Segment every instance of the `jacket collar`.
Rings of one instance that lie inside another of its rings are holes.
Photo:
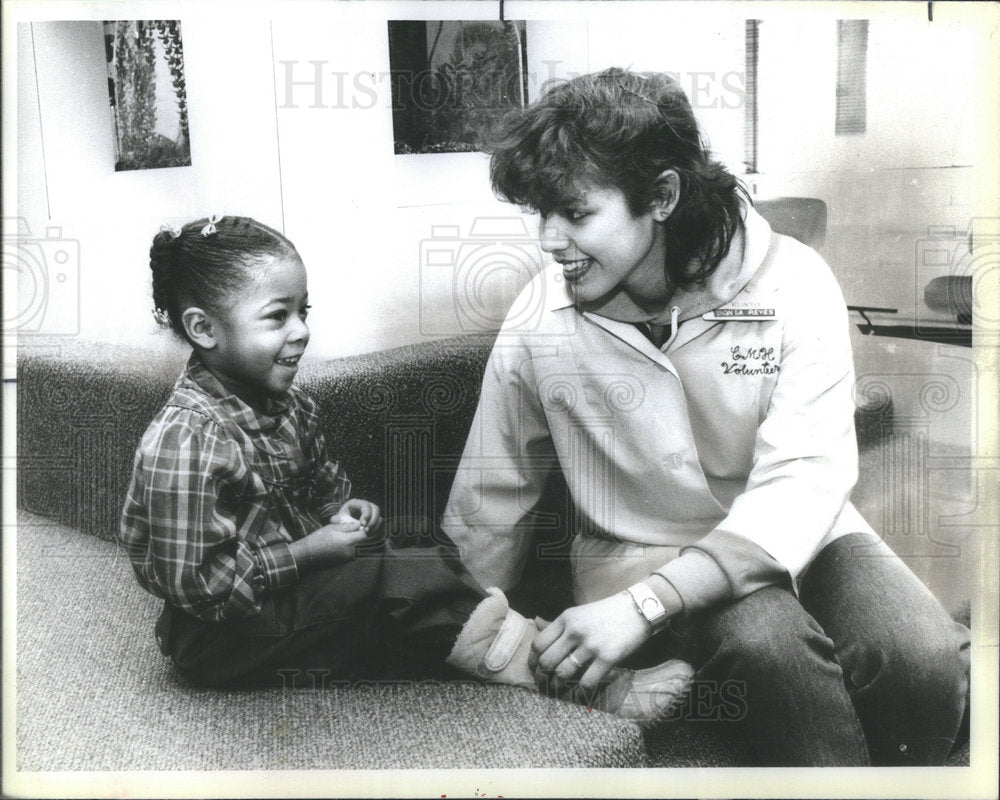
[[[689,322],[678,329],[676,337],[666,351],[672,351],[700,335],[717,323],[699,317],[704,314],[734,301],[738,296],[741,303],[752,306],[757,282],[753,280],[771,253],[773,236],[769,223],[749,205],[744,205],[742,240],[742,259],[735,248],[703,285],[697,285],[677,292],[664,313],[652,319],[633,303],[582,312],[583,316],[658,363],[673,374],[678,375],[665,352],[655,347],[634,325],[635,321],[670,322],[670,307],[679,306],[679,322]],[[573,308],[574,303],[556,266],[550,274],[549,311]]]

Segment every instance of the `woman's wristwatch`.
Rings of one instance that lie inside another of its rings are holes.
[[[624,591],[632,598],[638,612],[651,626],[654,634],[667,627],[669,620],[669,615],[659,598],[645,582],[638,582]]]

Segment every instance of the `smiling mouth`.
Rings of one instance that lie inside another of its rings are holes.
[[[298,356],[288,357],[289,358],[276,359],[276,361],[279,365],[291,368],[296,367],[302,355],[296,355]]]
[[[560,261],[564,278],[568,281],[575,281],[580,279],[589,269],[593,262],[591,258],[568,261]]]

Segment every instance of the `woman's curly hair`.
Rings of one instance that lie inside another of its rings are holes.
[[[649,210],[657,194],[657,176],[671,168],[680,176],[680,200],[665,225],[667,258],[664,267],[669,281],[677,287],[702,281],[710,275],[729,251],[731,240],[741,224],[741,195],[749,200],[742,183],[721,163],[713,159],[703,140],[690,103],[677,81],[662,73],[637,73],[614,68],[556,84],[531,106],[508,113],[483,146],[491,157],[490,176],[495,194],[506,201],[535,209],[545,216],[553,212],[563,213],[577,201],[583,186],[617,187],[624,193],[633,216]]]

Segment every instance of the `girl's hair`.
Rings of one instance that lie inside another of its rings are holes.
[[[261,266],[272,259],[298,255],[291,242],[279,232],[251,218],[226,216],[193,221],[178,229],[163,229],[154,237],[150,251],[150,264],[155,315],[162,324],[167,325],[179,336],[186,338],[182,317],[185,308],[195,306],[218,312],[226,296],[246,283],[255,267]]]
[[[508,113],[484,147],[492,155],[490,171],[494,191],[501,199],[537,210],[544,216],[554,211],[564,213],[578,200],[581,188],[590,184],[622,190],[633,216],[648,211],[657,195],[656,179],[664,170],[673,169],[680,175],[680,200],[664,225],[667,248],[665,271],[669,281],[678,286],[701,282],[711,274],[729,251],[730,243],[741,223],[740,194],[750,201],[742,184],[719,161],[714,161],[702,137],[688,99],[675,79],[661,73],[636,73],[614,68],[555,85],[531,106]],[[688,265],[695,258],[700,265],[692,270]]]

